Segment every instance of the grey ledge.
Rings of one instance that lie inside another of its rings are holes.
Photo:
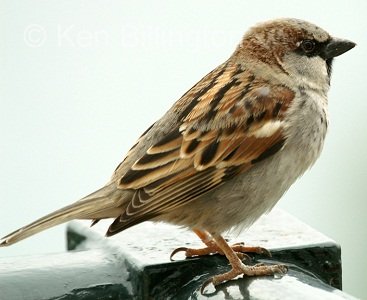
[[[203,246],[196,236],[189,231],[165,224],[146,222],[131,228],[115,236],[108,238],[103,237],[110,221],[102,221],[91,229],[89,221],[76,221],[69,223],[67,231],[67,247],[71,252],[45,256],[20,257],[0,260],[0,299],[101,299],[279,299],[355,299],[341,291],[341,271],[340,248],[333,240],[318,232],[281,210],[275,209],[268,215],[263,217],[250,228],[237,236],[229,235],[231,242],[243,241],[247,244],[265,247],[271,251],[272,258],[253,256],[253,262],[280,263],[288,265],[289,271],[286,275],[278,278],[272,277],[240,278],[208,290],[205,295],[200,295],[200,287],[205,280],[214,275],[229,270],[228,260],[218,255],[201,258],[182,259],[172,262],[168,259],[170,254],[176,247],[199,247]]]

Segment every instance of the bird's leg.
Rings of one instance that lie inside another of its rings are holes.
[[[205,256],[203,255],[218,254],[225,255],[221,248],[217,244],[211,235],[206,231],[197,229],[193,229],[194,233],[198,236],[207,247],[194,249],[192,248],[181,247],[174,250],[170,256],[171,260],[174,255],[179,252],[185,252],[185,257]],[[270,257],[272,256],[269,251],[263,248],[259,247],[250,247],[246,246],[242,243],[237,243],[230,246],[236,254],[241,261],[245,258],[250,259],[246,253],[250,253],[265,254]]]
[[[176,249],[171,253],[170,258],[172,261],[172,257],[177,253],[180,252],[184,252],[186,257],[202,256],[219,253],[220,249],[216,246],[216,244],[214,240],[208,232],[203,230],[193,229],[194,233],[196,233],[196,234],[207,247],[194,249],[194,248],[181,247]]]
[[[235,278],[240,275],[253,276],[262,276],[273,275],[277,273],[282,274],[287,273],[287,268],[283,265],[268,265],[260,264],[252,266],[249,266],[242,263],[237,254],[233,249],[221,235],[217,234],[213,234],[212,237],[216,244],[221,250],[227,258],[232,268],[229,272],[222,274],[217,275],[211,278],[204,283],[201,290],[203,292],[206,286],[211,283],[215,286],[227,281],[231,280]]]
[[[201,240],[207,247],[195,249],[191,248],[187,248],[185,252],[186,257],[201,256],[213,254],[218,254],[216,253],[223,255],[223,253],[219,247],[218,248],[212,236],[206,231],[201,230],[197,229],[193,229],[194,232]]]

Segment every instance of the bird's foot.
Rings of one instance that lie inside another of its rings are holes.
[[[194,248],[181,247],[174,250],[171,254],[169,259],[173,260],[173,256],[180,252],[184,252],[184,255],[188,258],[199,256],[203,256],[215,254],[225,255],[223,251],[218,247],[214,241],[209,242],[211,243],[207,243],[207,247],[194,249]],[[255,247],[245,246],[244,243],[236,243],[230,246],[232,250],[236,253],[237,257],[242,260],[246,259],[247,260],[252,260],[246,253],[251,253],[262,254],[271,257],[271,253],[267,249],[260,247]]]
[[[252,266],[245,265],[242,263],[239,264],[233,264],[230,271],[223,274],[216,275],[204,282],[201,288],[201,293],[203,294],[206,287],[210,284],[216,286],[227,281],[234,279],[239,275],[252,276],[268,276],[277,274],[284,275],[288,270],[286,266],[281,264],[275,265],[269,265],[259,264]]]

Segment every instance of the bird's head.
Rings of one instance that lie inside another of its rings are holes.
[[[281,75],[285,74],[298,82],[312,87],[329,85],[332,67],[333,58],[342,54],[353,48],[356,44],[347,40],[335,38],[329,35],[326,31],[315,25],[305,21],[296,19],[279,19],[255,25],[244,36],[234,55],[238,59],[246,62],[249,61],[253,68],[257,68],[262,72],[268,72],[273,69],[277,74]]]

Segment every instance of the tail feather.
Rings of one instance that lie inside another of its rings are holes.
[[[0,247],[8,246],[33,235],[44,230],[69,221],[75,219],[91,219],[100,218],[117,217],[121,212],[121,208],[118,208],[121,202],[116,199],[116,188],[109,186],[105,186],[105,187],[86,197],[72,204],[55,211],[21,228],[11,233],[0,239]]]

